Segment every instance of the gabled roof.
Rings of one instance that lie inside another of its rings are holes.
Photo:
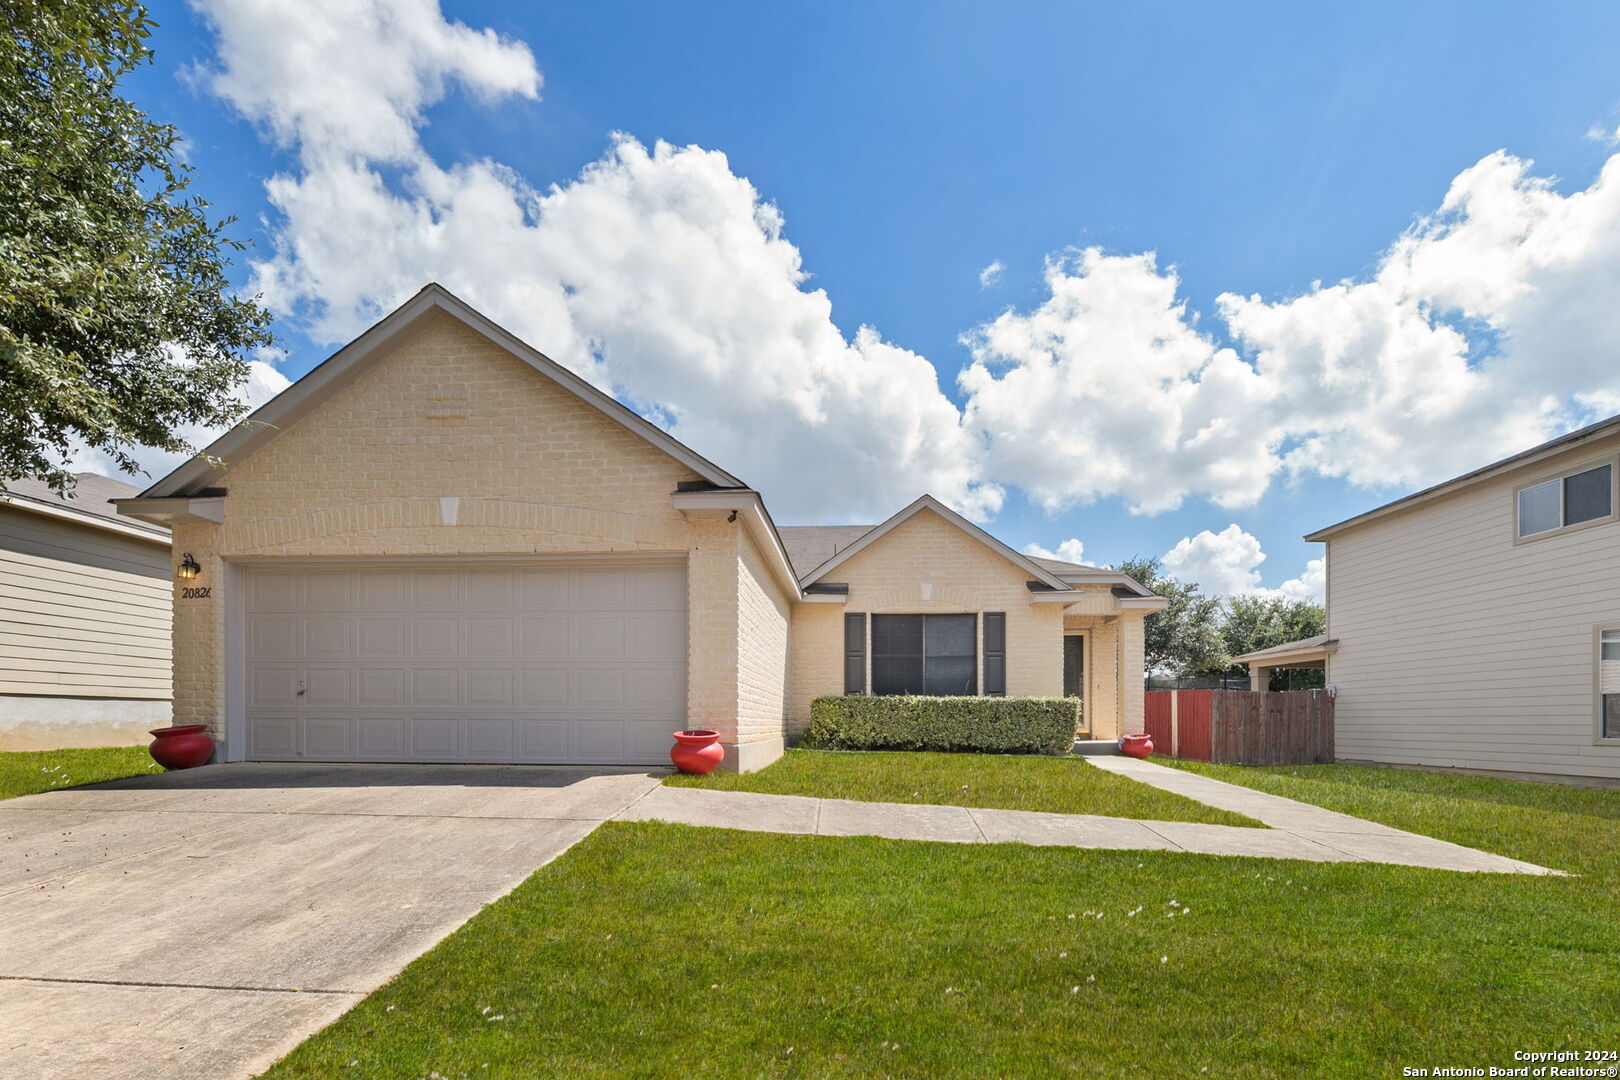
[[[393,341],[427,315],[443,312],[488,338],[633,433],[669,455],[718,488],[747,488],[744,482],[714,464],[570,370],[558,364],[434,282],[429,285],[215,441],[202,454],[171,472],[141,494],[142,500],[195,495],[218,482],[219,472],[207,459],[217,459],[231,465],[245,459],[366,368]]]
[[[1322,541],[1339,532],[1410,508],[1494,477],[1515,468],[1535,463],[1601,436],[1620,430],[1620,415],[1616,415],[1461,475],[1308,534],[1303,538],[1308,541]]]
[[[814,525],[810,526],[778,526],[779,535],[796,575],[803,576],[876,527],[872,525]]]
[[[855,555],[878,541],[921,511],[930,510],[971,537],[1022,569],[1038,582],[1054,590],[1068,591],[1070,586],[1050,571],[1006,545],[970,522],[930,495],[925,494],[882,523],[868,530],[800,578],[801,587],[813,584]]]
[[[76,473],[71,497],[64,497],[41,481],[26,479],[11,480],[4,491],[0,491],[0,501],[20,509],[164,544],[169,542],[169,529],[119,516],[114,501],[136,495],[140,489],[127,483],[90,472]]]

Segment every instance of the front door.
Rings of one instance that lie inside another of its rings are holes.
[[[1084,636],[1076,634],[1064,635],[1063,644],[1063,696],[1084,698]]]

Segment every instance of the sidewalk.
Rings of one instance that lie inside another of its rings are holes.
[[[658,786],[616,816],[614,821],[656,820],[691,825],[807,835],[842,836],[867,835],[896,839],[965,843],[1009,843],[1103,849],[1188,851],[1193,853],[1330,861],[1368,861],[1458,871],[1557,875],[1554,870],[1407,832],[1287,799],[1126,757],[1088,758],[1092,765],[1265,823],[1268,829],[949,806],[884,803]]]

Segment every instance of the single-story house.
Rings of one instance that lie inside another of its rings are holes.
[[[430,285],[175,472],[119,507],[126,516],[173,527],[177,560],[188,552],[200,569],[175,590],[175,722],[210,724],[227,760],[490,762],[659,764],[676,728],[719,729],[728,767],[747,771],[771,763],[806,726],[812,698],[845,694],[1083,695],[1091,734],[1104,739],[1141,723],[1144,619],[1165,602],[1120,572],[1025,557],[925,495],[875,527],[777,529],[757,491],[436,286]]]
[[[1336,738],[1338,759],[1620,778],[1620,417],[1613,417],[1313,533],[1305,538],[1327,544],[1327,636],[1335,646],[1324,653],[1327,682],[1336,690]]]
[[[119,516],[112,500],[137,495],[137,487],[91,473],[80,473],[69,498],[34,480],[13,480],[0,495],[0,659],[0,751],[126,744],[147,740],[147,730],[168,723],[170,712],[171,561],[167,528]]]

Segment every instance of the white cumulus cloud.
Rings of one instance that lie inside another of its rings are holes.
[[[1032,542],[1025,545],[1024,554],[1037,557],[1058,560],[1080,564],[1084,564],[1084,545],[1078,538],[1070,538],[1061,542],[1055,550],[1045,548],[1036,543]]]
[[[783,520],[882,518],[926,490],[980,521],[999,510],[1002,492],[980,476],[978,447],[927,360],[863,326],[849,339],[834,325],[826,292],[809,287],[798,249],[784,237],[782,215],[716,151],[614,137],[606,154],[573,179],[541,191],[490,159],[441,165],[419,143],[423,111],[458,84],[490,98],[534,96],[540,81],[526,46],[447,22],[434,4],[413,4],[404,20],[379,4],[293,5],[311,17],[286,18],[287,4],[234,0],[206,11],[221,41],[211,87],[297,152],[298,167],[269,181],[277,254],[255,266],[255,284],[273,310],[300,319],[318,341],[344,342],[429,280],[438,280],[560,362],[611,389],[683,440],[762,489]],[[356,51],[376,80],[328,74]],[[370,120],[349,123],[349,108]]]
[[[1268,595],[1325,602],[1326,568],[1324,557],[1309,560],[1303,573],[1273,589],[1263,587],[1260,566],[1267,558],[1258,539],[1234,523],[1217,533],[1207,530],[1181,540],[1162,557],[1164,571],[1170,576],[1198,584],[1204,593],[1222,595]]]
[[[1000,259],[996,259],[979,271],[978,280],[981,288],[992,288],[1000,283],[1004,270],[1004,265]]]
[[[1068,252],[1048,261],[1045,299],[965,332],[972,362],[959,375],[961,409],[943,392],[933,363],[867,326],[845,336],[786,233],[784,216],[716,150],[613,136],[603,156],[566,181],[540,189],[495,159],[435,160],[419,139],[435,103],[458,91],[498,108],[536,101],[543,81],[527,44],[447,19],[434,0],[222,0],[199,9],[217,34],[217,55],[200,76],[292,159],[267,185],[274,254],[255,265],[254,287],[322,344],[345,341],[429,280],[439,280],[544,351],[615,393],[698,449],[762,488],[783,521],[880,518],[927,490],[981,521],[993,516],[1013,486],[1050,511],[1116,497],[1137,513],[1158,513],[1200,498],[1229,509],[1255,504],[1280,477],[1332,477],[1393,492],[1466,470],[1588,420],[1620,396],[1620,154],[1584,189],[1563,195],[1527,161],[1499,151],[1460,172],[1433,212],[1396,237],[1368,275],[1283,297],[1220,295],[1207,321],[1180,295],[1177,273],[1150,253]],[[980,274],[987,287],[1001,270],[997,259]]]

